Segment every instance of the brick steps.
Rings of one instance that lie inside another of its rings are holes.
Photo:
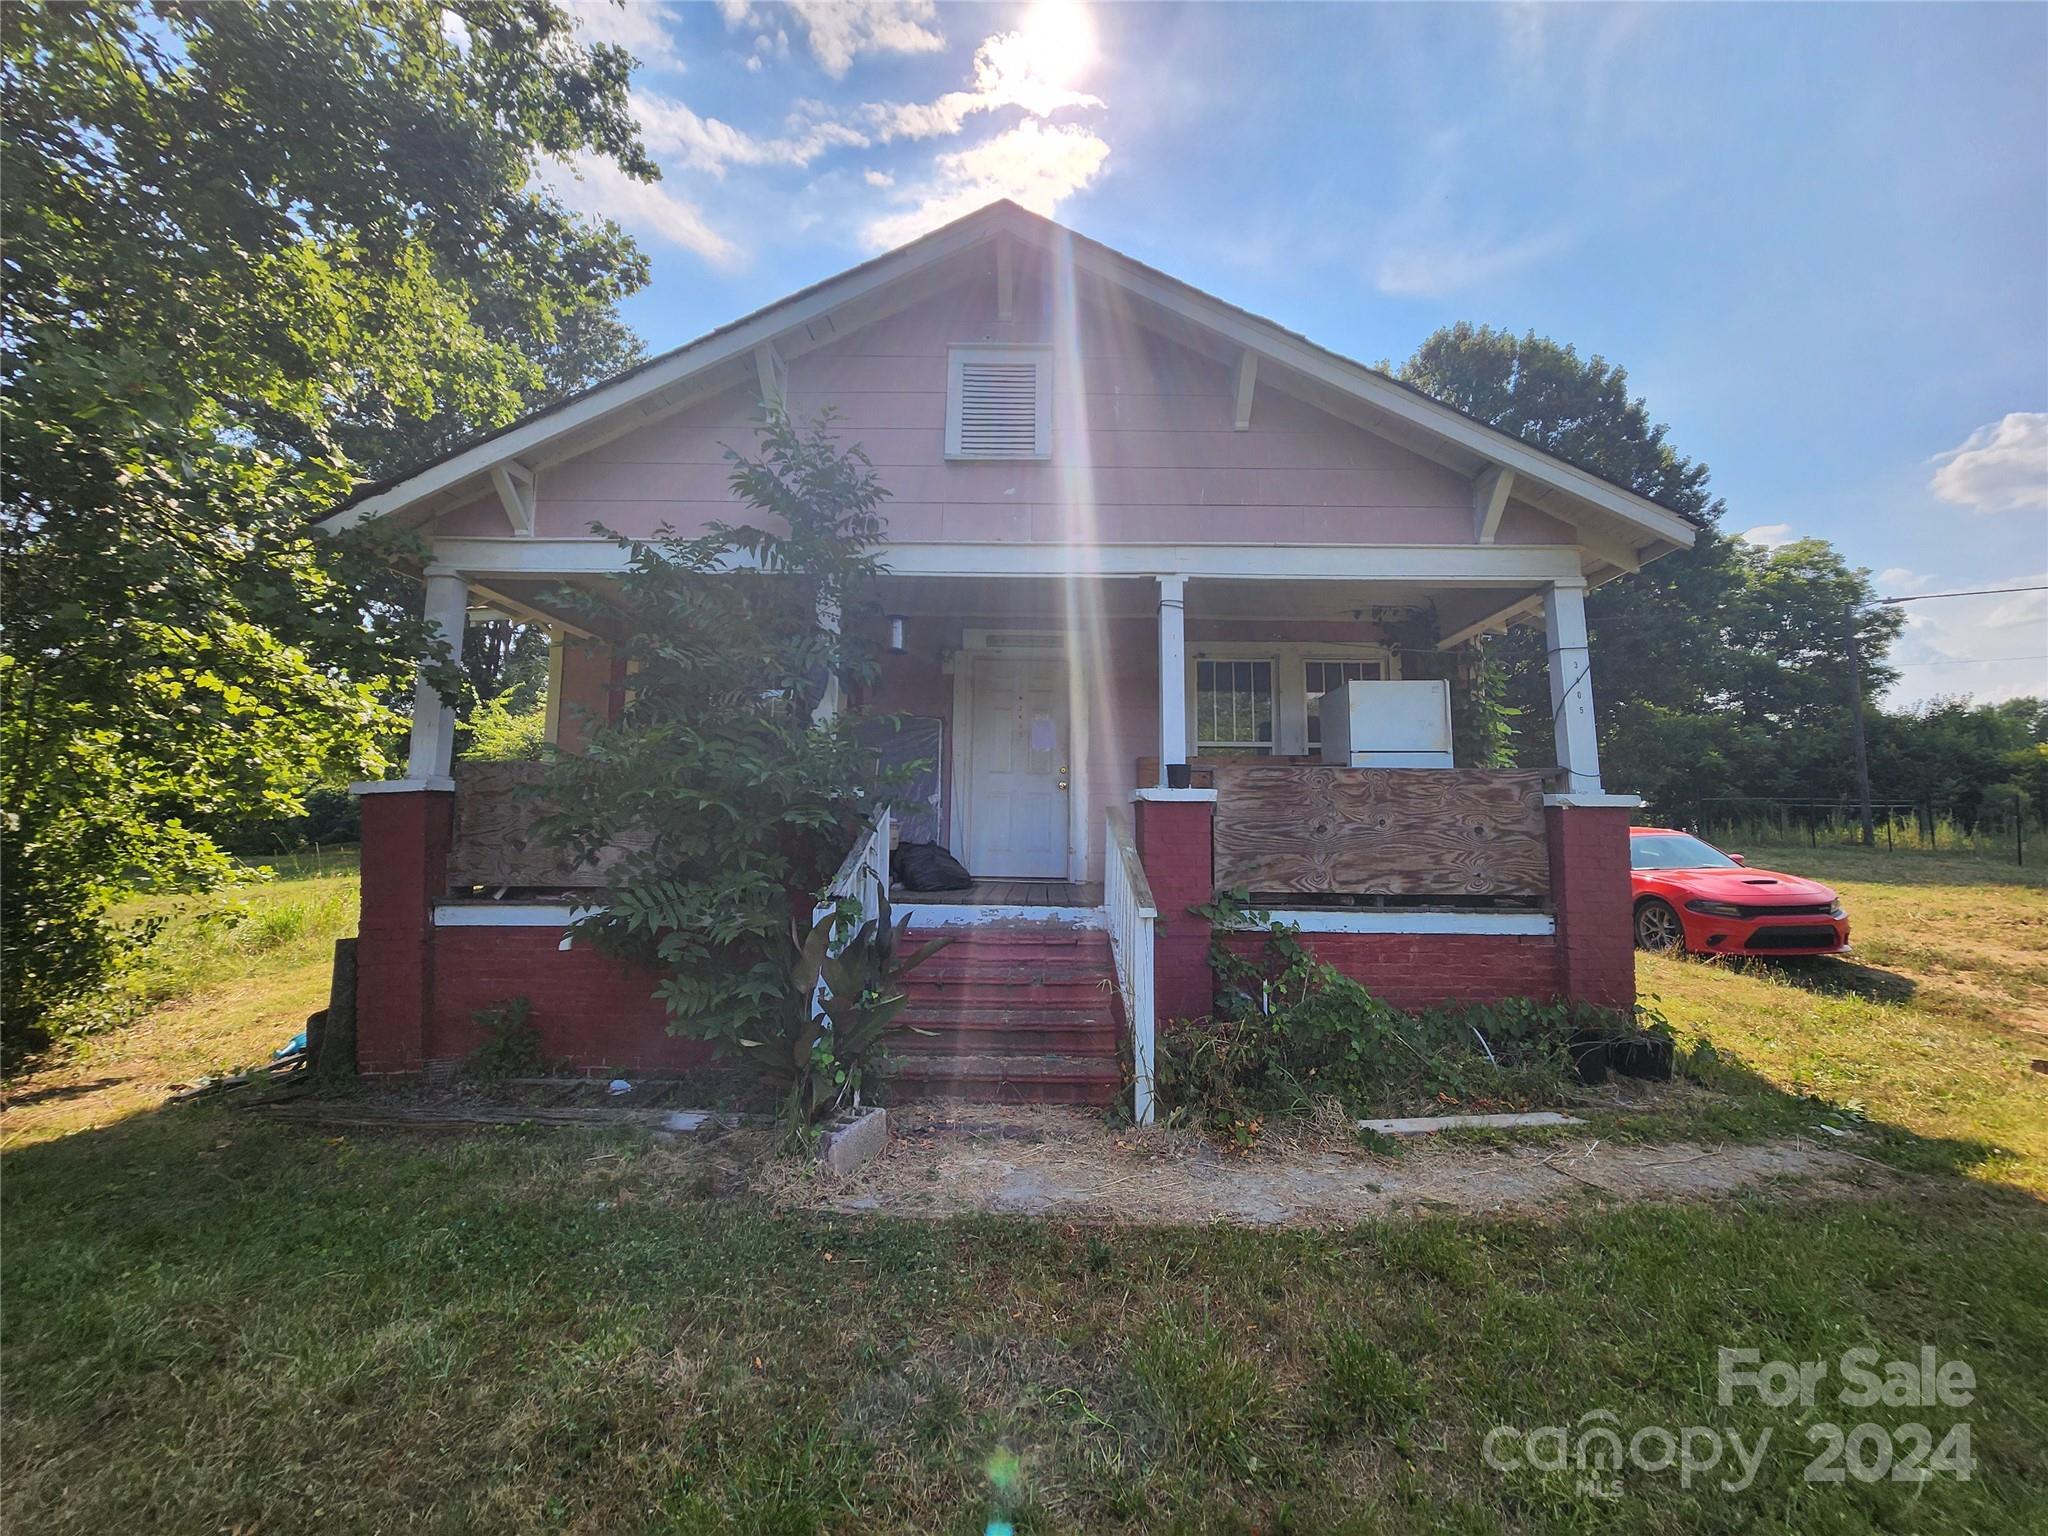
[[[903,980],[910,1000],[889,1040],[891,1079],[898,1098],[951,1098],[983,1102],[1109,1104],[1121,1096],[1123,1085],[1118,1050],[1121,1026],[1108,936],[1100,931],[1052,924],[996,924],[955,931],[954,941]]]
[[[969,1054],[896,1057],[889,1076],[896,1099],[948,1098],[979,1102],[1104,1105],[1115,1102],[1122,1094],[1122,1074],[1114,1057],[1006,1054]]]

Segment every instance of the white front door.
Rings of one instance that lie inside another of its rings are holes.
[[[1067,878],[1068,870],[1070,748],[1064,665],[1059,659],[984,657],[978,659],[972,681],[967,866],[976,879]]]

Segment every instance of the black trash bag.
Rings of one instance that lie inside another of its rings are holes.
[[[967,889],[974,884],[973,877],[946,849],[933,842],[902,843],[891,855],[891,871],[893,880],[902,887],[915,892],[949,891]]]

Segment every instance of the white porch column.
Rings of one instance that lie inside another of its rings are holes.
[[[1161,744],[1160,750],[1161,784],[1165,783],[1167,766],[1187,763],[1185,614],[1184,609],[1186,578],[1177,574],[1159,576],[1159,665]]]
[[[812,712],[812,721],[818,725],[832,722],[841,711],[842,700],[839,680],[834,672],[828,674],[819,703]],[[819,627],[827,633],[837,636],[841,633],[841,612],[836,600],[829,596],[820,596],[816,610]]]
[[[444,701],[423,672],[416,689],[407,778],[414,781],[445,779],[451,774],[457,710]],[[430,630],[447,643],[457,666],[461,664],[468,603],[468,584],[461,574],[444,565],[432,564],[426,566],[424,616]]]
[[[1584,600],[1586,588],[1584,580],[1554,580],[1544,596],[1546,645],[1557,759],[1567,793],[1601,793]]]

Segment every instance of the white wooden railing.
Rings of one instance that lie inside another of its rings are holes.
[[[839,910],[841,903],[850,900],[858,904],[858,914],[841,918],[829,947],[836,953],[866,922],[877,919],[888,888],[892,816],[888,807],[881,807],[858,839],[838,870],[814,912],[814,922],[823,921]]]
[[[1154,1120],[1154,975],[1157,908],[1137,851],[1128,812],[1118,805],[1108,808],[1105,865],[1105,901],[1116,977],[1133,1041],[1134,1079],[1133,1112],[1136,1123],[1149,1124]]]

